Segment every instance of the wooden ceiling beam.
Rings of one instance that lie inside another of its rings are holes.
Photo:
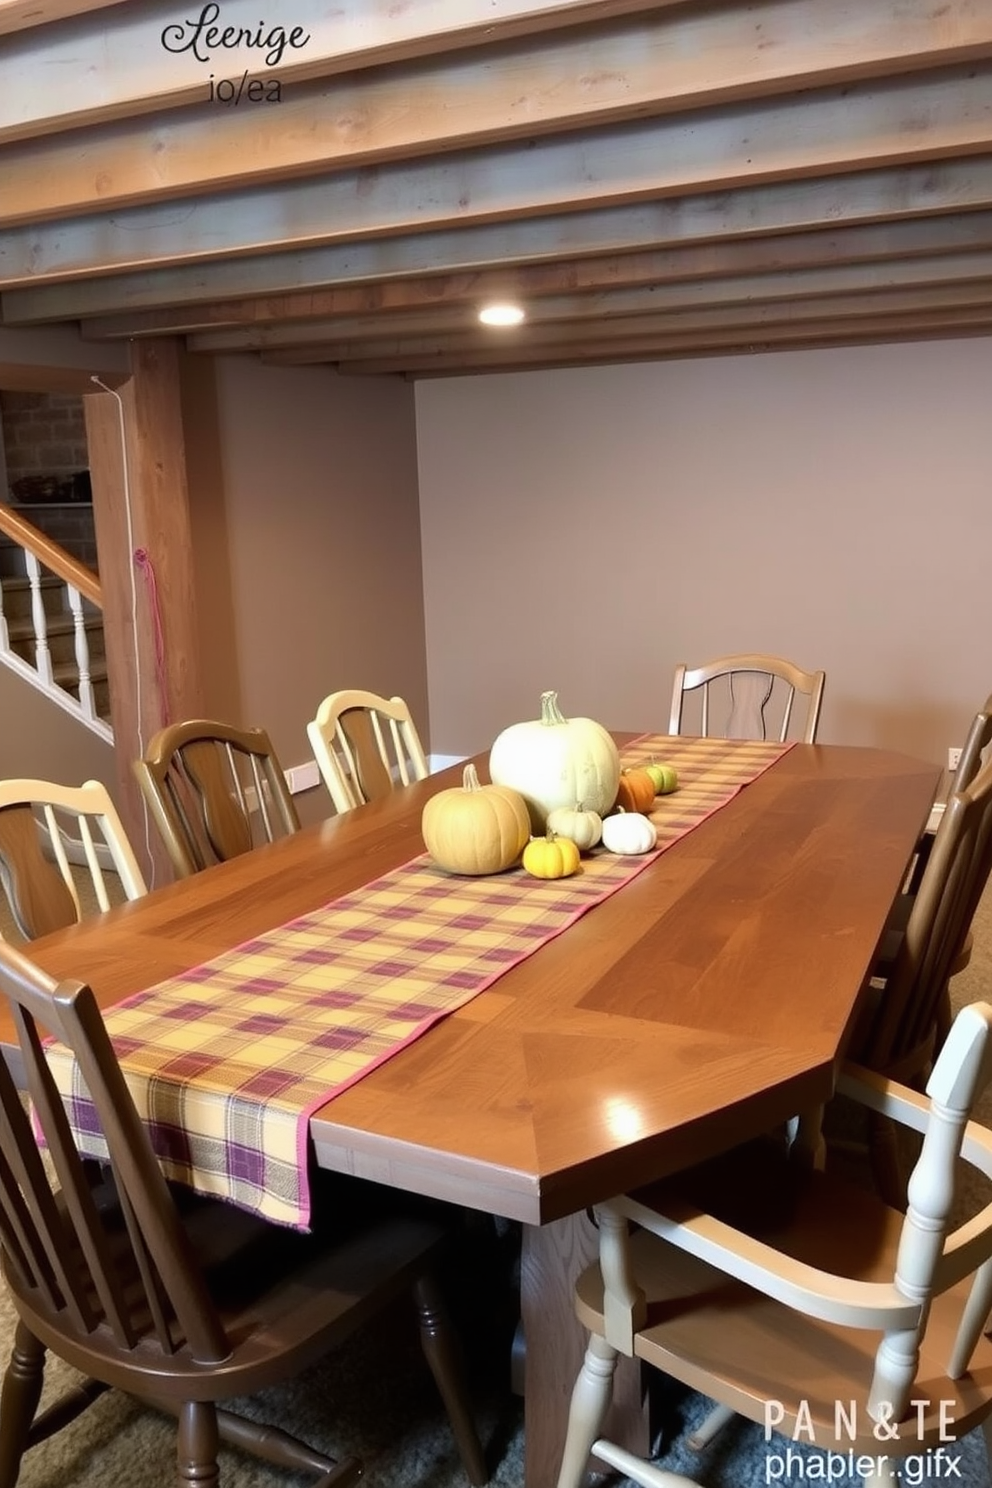
[[[48,25],[54,22],[74,18],[84,14],[122,4],[125,0],[0,0],[0,35],[8,35],[16,31]]]
[[[6,287],[114,271],[134,271],[231,255],[261,253],[280,244],[284,250],[585,208],[815,176],[992,151],[992,64],[918,79],[788,98],[770,103],[616,126],[588,135],[553,136],[527,145],[506,145],[307,180],[59,222],[11,228],[0,233],[0,284]]]
[[[581,347],[571,344],[526,349],[516,346],[489,353],[447,352],[415,361],[379,356],[336,363],[341,375],[368,376],[398,375],[413,378],[506,372],[709,355],[753,354],[776,349],[793,349],[981,335],[992,332],[992,308],[988,313],[943,311],[921,312],[913,317],[876,315],[845,321],[829,317],[762,327],[718,327],[710,330],[628,338],[604,338]]]
[[[977,211],[956,216],[901,220],[762,237],[703,242],[674,247],[532,264],[510,264],[494,269],[348,284],[294,294],[184,306],[83,320],[80,328],[84,340],[115,340],[169,333],[209,333],[212,328],[279,327],[337,315],[381,313],[446,305],[479,304],[496,297],[519,296],[526,298],[701,279],[736,273],[759,273],[851,263],[882,262],[992,248],[992,212]]]
[[[97,10],[64,28],[19,31],[4,47],[0,63],[0,143],[195,103],[207,99],[211,72],[217,77],[249,75],[278,80],[283,87],[317,77],[484,44],[688,2],[684,0],[498,0],[433,0],[430,6],[370,4],[368,0],[339,0],[331,7],[319,0],[293,0],[278,22],[262,18],[257,0],[224,0],[222,8],[197,4],[183,11],[168,0],[143,0],[119,10],[109,22]],[[197,16],[216,8],[215,28],[243,32],[264,45],[210,46],[207,27],[197,32]],[[264,44],[278,27],[295,38],[282,48]]]
[[[3,322],[12,325],[81,318],[180,304],[193,306],[220,299],[323,289],[329,285],[454,271],[499,270],[514,263],[550,262],[560,258],[737,238],[992,208],[992,154],[961,160],[711,193],[605,210],[553,216],[290,253],[277,252],[234,260],[98,277],[85,282],[37,285],[0,293]]]
[[[287,88],[277,106],[220,107],[216,103],[7,146],[0,226],[70,216],[100,206],[106,210],[174,197],[475,145],[735,101],[803,88],[992,56],[992,8],[962,7],[954,27],[933,13],[932,0],[906,0],[897,13],[880,13],[855,0],[824,7],[821,0],[793,0],[790,4],[727,10],[675,10],[615,21],[608,27],[373,72]]]
[[[867,264],[844,263],[818,269],[687,280],[669,284],[620,287],[533,299],[528,308],[528,326],[537,330],[557,322],[572,321],[584,324],[602,318],[653,314],[694,306],[727,306],[803,299],[847,293],[863,294],[888,289],[932,288],[984,282],[983,296],[992,280],[992,252],[982,252]],[[440,334],[477,327],[474,305],[462,303],[394,312],[316,319],[307,322],[191,335],[187,340],[188,350],[199,353],[319,346],[333,340],[367,339]]]
[[[598,336],[585,322],[566,322],[547,325],[526,325],[500,334],[477,326],[445,335],[386,338],[379,342],[379,358],[413,370],[438,355],[499,356],[505,350],[539,353],[550,348],[575,346],[587,353],[589,346],[605,339],[622,343],[689,332],[746,328],[755,332],[777,324],[865,319],[881,315],[900,316],[909,321],[914,315],[939,313],[965,322],[992,317],[992,279],[981,283],[925,289],[882,291],[872,294],[836,294],[812,298],[724,305],[695,305],[649,314],[612,317],[600,323]],[[360,337],[349,341],[338,339],[319,345],[260,352],[260,360],[270,365],[304,365],[369,359],[369,342]]]

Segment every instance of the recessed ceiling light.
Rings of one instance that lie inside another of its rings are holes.
[[[482,323],[490,326],[503,327],[516,326],[523,322],[525,315],[523,308],[515,304],[505,302],[490,304],[482,308],[479,313],[479,319]]]

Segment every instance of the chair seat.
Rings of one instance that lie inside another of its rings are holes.
[[[327,1216],[310,1234],[276,1226],[238,1207],[173,1188],[195,1256],[226,1334],[238,1342],[234,1361],[204,1370],[184,1350],[169,1358],[151,1350],[147,1362],[148,1393],[161,1399],[218,1399],[218,1376],[224,1380],[223,1395],[250,1395],[270,1384],[274,1340],[281,1358],[291,1361],[294,1372],[309,1366],[395,1296],[408,1291],[449,1237],[445,1224],[426,1211],[405,1213],[393,1197],[391,1210],[384,1204],[362,1214],[361,1184],[339,1191],[339,1214]],[[46,1321],[46,1307],[33,1305],[33,1294],[6,1265],[5,1275],[21,1316],[35,1335],[81,1372],[107,1379],[124,1356],[128,1373],[127,1388],[140,1392],[141,1354],[120,1348],[106,1327],[69,1334],[64,1322],[55,1330]],[[126,1288],[136,1267],[122,1221],[115,1231],[115,1261]],[[368,1298],[368,1308],[356,1306],[356,1298]]]
[[[767,1400],[781,1403],[786,1413],[779,1430],[790,1436],[801,1401],[808,1405],[819,1448],[874,1453],[885,1450],[872,1435],[865,1395],[852,1395],[851,1379],[870,1382],[881,1333],[821,1322],[773,1300],[642,1229],[629,1239],[632,1269],[647,1298],[647,1324],[635,1333],[634,1352],[647,1362],[754,1421],[764,1423]],[[796,1173],[778,1209],[789,1218],[774,1226],[754,1224],[762,1240],[798,1260],[859,1280],[891,1282],[903,1218],[873,1194],[825,1173]],[[955,1382],[947,1377],[945,1367],[967,1289],[967,1282],[935,1298],[912,1397],[934,1403],[921,1430],[915,1412],[902,1431],[913,1453],[940,1442],[940,1401],[949,1402],[955,1438],[984,1420],[992,1400],[992,1340],[980,1339],[968,1373]],[[604,1333],[602,1278],[598,1264],[587,1268],[576,1285],[579,1320],[594,1333]],[[697,1208],[679,1199],[677,1180],[634,1196],[677,1221]],[[834,1436],[837,1402],[855,1401],[856,1437]],[[706,1211],[720,1216],[721,1194],[715,1190]],[[835,1223],[838,1212],[846,1215],[843,1230]],[[790,1398],[790,1381],[799,1382]]]

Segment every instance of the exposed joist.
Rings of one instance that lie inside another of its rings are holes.
[[[96,202],[109,209],[229,187],[489,143],[498,140],[717,104],[785,91],[800,82],[807,88],[992,55],[992,5],[960,5],[950,26],[929,0],[906,0],[897,12],[875,12],[862,1],[793,0],[787,4],[743,9],[665,10],[589,30],[363,74],[286,88],[277,107],[210,104],[9,146],[4,154],[0,225],[85,213]]]
[[[613,317],[609,324],[610,339],[626,342],[681,333],[745,327],[760,331],[763,327],[809,321],[868,318],[883,314],[907,317],[935,312],[968,320],[992,316],[992,280],[961,285],[879,291],[874,294],[841,294],[724,305],[694,304],[653,313]],[[444,335],[404,336],[375,342],[382,360],[392,359],[414,369],[440,355],[499,354],[502,344],[534,354],[554,348],[587,346],[597,336],[585,322],[570,321],[562,323],[529,325],[515,328],[498,339],[479,326]],[[339,364],[370,358],[370,343],[361,337],[350,341],[338,339],[320,345],[261,352],[262,361],[275,365]]]
[[[607,337],[581,345],[546,345],[532,350],[517,346],[494,352],[447,352],[416,360],[377,356],[340,363],[337,370],[344,375],[367,376],[402,375],[414,378],[586,366],[593,364],[714,355],[752,354],[779,349],[796,349],[982,335],[992,333],[992,312],[940,310],[915,314],[867,315],[851,320],[839,320],[830,316],[760,327],[721,326],[710,330],[628,338]]]
[[[690,307],[710,307],[803,299],[849,293],[866,294],[881,290],[937,287],[981,283],[983,298],[992,279],[992,251],[865,265],[847,263],[814,270],[739,275],[544,297],[530,302],[527,325],[537,331],[556,322],[573,321],[585,325],[601,318],[649,315]],[[400,336],[439,335],[471,329],[478,333],[473,305],[457,304],[395,312],[312,320],[305,323],[201,334],[188,337],[189,350],[200,353],[320,347],[331,341],[370,340]]]
[[[246,33],[263,45],[210,46],[205,27],[191,50],[197,18],[215,7],[198,3],[184,10],[168,0],[141,1],[106,19],[97,12],[60,31],[23,31],[5,45],[0,60],[0,142],[201,102],[208,94],[209,78],[249,75],[280,79],[284,86],[317,77],[472,45],[487,44],[550,28],[685,3],[681,0],[498,0],[433,0],[428,7],[377,0],[340,0],[332,7],[319,0],[274,0],[261,13],[257,0],[225,0],[217,28]],[[266,61],[279,48],[264,45],[277,28],[297,39],[282,49],[276,63]]]
[[[596,365],[739,355],[754,356],[780,351],[812,350],[988,336],[992,328],[992,321],[964,324],[948,323],[940,317],[920,317],[909,323],[898,317],[883,317],[853,324],[824,322],[777,328],[752,336],[733,331],[712,335],[682,337],[663,343],[638,342],[629,345],[613,342],[591,346],[587,355],[572,353],[515,364],[466,363],[460,366],[439,364],[427,369],[391,369],[385,366],[347,364],[338,370],[345,376],[404,376],[410,381],[470,374],[579,368]]]
[[[992,67],[948,71],[936,77],[820,94],[613,127],[591,135],[550,137],[528,145],[510,145],[328,177],[79,219],[68,223],[32,225],[0,232],[0,285],[13,286],[59,278],[192,262],[227,254],[252,254],[280,244],[287,249],[498,219],[507,219],[767,181],[786,180],[992,150]]]
[[[912,257],[992,249],[992,212],[974,212],[963,215],[901,220],[857,226],[697,244],[535,264],[509,264],[496,269],[350,284],[289,295],[228,301],[101,317],[81,322],[83,340],[128,339],[154,334],[209,332],[211,328],[242,328],[250,339],[254,328],[283,328],[333,316],[382,313],[449,305],[476,305],[500,296],[535,297],[718,277],[739,273],[756,274],[845,263],[896,262]]]
[[[125,0],[0,0],[0,35],[5,35],[21,30],[43,26],[58,21],[77,17],[84,14],[122,4]]]
[[[229,261],[6,291],[0,296],[4,323],[21,324],[87,317],[182,303],[194,305],[236,296],[290,293],[304,288],[425,274],[500,268],[508,262],[538,263],[561,258],[803,230],[992,208],[992,159],[991,155],[956,161],[703,194],[680,200],[664,200],[623,208],[562,215],[293,253],[276,253]]]

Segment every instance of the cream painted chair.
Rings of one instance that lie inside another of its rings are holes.
[[[398,784],[406,785],[428,777],[428,764],[407,704],[399,696],[387,699],[363,690],[342,690],[325,697],[307,729],[314,756],[337,811],[344,812],[387,795]]]
[[[150,740],[144,757],[133,764],[137,779],[168,851],[176,875],[181,878],[251,850],[255,846],[299,830],[300,821],[282,769],[266,732],[261,728],[241,729],[215,720],[192,720],[164,727]]]
[[[67,787],[41,780],[17,779],[0,782],[0,881],[16,930],[28,941],[78,922],[85,915],[76,875],[88,876],[96,906],[103,911],[121,898],[107,872],[118,875],[125,898],[136,899],[148,890],[115,807],[106,788],[98,781],[89,781],[79,787]]]
[[[776,1427],[785,1439],[768,1441],[768,1455],[788,1449],[790,1435],[808,1419],[818,1449],[871,1458],[865,1485],[896,1484],[892,1460],[939,1446],[944,1428],[956,1439],[981,1424],[992,1453],[992,1341],[983,1335],[992,1300],[992,1204],[951,1234],[949,1230],[957,1156],[992,1178],[992,1133],[967,1121],[992,1065],[992,1008],[983,1002],[960,1012],[923,1095],[849,1065],[840,1081],[846,1095],[925,1136],[904,1216],[869,1191],[784,1160],[772,1211],[751,1205],[756,1223],[740,1227],[724,1167],[708,1176],[705,1168],[596,1207],[601,1259],[577,1280],[576,1309],[591,1338],[575,1388],[558,1488],[580,1488],[589,1451],[647,1488],[663,1485],[652,1466],[600,1437],[619,1354],[634,1356],[703,1393],[727,1410]],[[838,1401],[855,1434],[836,1424]],[[887,1423],[904,1423],[896,1441]]]
[[[762,654],[741,654],[723,657],[692,669],[680,663],[675,672],[669,733],[757,740],[768,738],[768,719],[775,720],[774,735],[784,742],[788,736],[796,694],[806,698],[806,713],[800,736],[803,743],[815,742],[825,679],[824,671],[807,672],[784,659]],[[690,720],[685,713],[686,694],[698,694],[698,714]],[[712,720],[717,711],[720,721]]]

